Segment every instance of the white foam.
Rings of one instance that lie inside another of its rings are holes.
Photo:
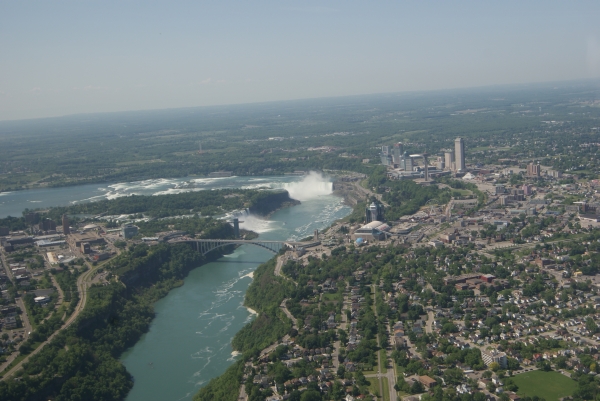
[[[322,196],[330,195],[333,191],[333,183],[320,174],[312,171],[299,182],[286,183],[282,186],[289,192],[291,198],[301,201],[304,201]]]

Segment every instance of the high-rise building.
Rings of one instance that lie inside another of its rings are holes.
[[[66,214],[63,214],[62,219],[63,234],[66,235],[70,234],[70,229],[69,222],[68,218]]]
[[[455,160],[454,159],[454,151],[449,151],[451,152],[445,152],[444,157],[445,155],[445,168],[448,170],[452,170],[452,167]]]
[[[385,166],[389,166],[392,165],[392,156],[388,154],[387,155],[382,153],[381,156],[381,164]]]
[[[466,170],[465,158],[464,149],[464,140],[461,138],[456,138],[455,143],[455,161],[456,165],[455,170],[457,172],[462,172]]]
[[[369,223],[373,221],[383,221],[384,219],[384,207],[382,204],[378,203],[372,202],[372,204],[366,208],[365,212],[366,222],[367,223]]]
[[[386,156],[390,154],[389,150],[389,146],[385,145],[383,146],[382,146],[381,150],[383,155],[387,155]]]
[[[429,164],[428,155],[427,153],[423,153],[424,172],[424,175],[425,181],[429,181],[429,172],[428,174]]]
[[[26,223],[30,226],[36,224],[38,224],[40,219],[38,218],[40,217],[38,213],[34,212],[30,212],[25,215],[25,219]]]
[[[50,219],[46,218],[45,218],[38,224],[39,230],[46,231],[55,231],[56,229],[56,223]]]
[[[233,221],[234,237],[237,238],[235,239],[240,238],[240,234],[239,219],[238,217],[234,217]]]
[[[397,142],[399,143],[394,144],[392,151],[392,160],[393,164],[398,165],[400,165],[403,151],[403,145],[401,142]]]
[[[507,358],[506,353],[499,351],[495,349],[489,350],[485,350],[481,349],[481,356],[484,363],[488,366],[493,363],[498,363],[502,369],[507,366]]]
[[[122,227],[122,234],[123,238],[128,239],[132,238],[138,234],[138,227],[131,224],[124,224]]]
[[[439,156],[437,158],[437,169],[440,170],[440,171],[445,169],[445,161],[443,157]]]
[[[403,167],[405,171],[413,171],[414,164],[413,161],[412,157],[409,156],[407,152],[406,151],[404,156],[403,163]]]
[[[540,177],[541,173],[540,167],[539,164],[529,163],[527,166],[527,176],[532,177]]]

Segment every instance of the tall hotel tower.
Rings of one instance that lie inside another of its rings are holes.
[[[456,171],[459,172],[464,172],[466,167],[465,163],[464,144],[464,140],[461,138],[456,138],[455,143],[455,155]]]

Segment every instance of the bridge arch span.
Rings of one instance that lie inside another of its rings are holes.
[[[194,241],[197,251],[201,253],[203,256],[216,249],[229,245],[253,245],[269,251],[274,254],[277,254],[282,248],[287,247],[285,243],[277,241],[251,241],[229,240],[197,240],[199,241]]]

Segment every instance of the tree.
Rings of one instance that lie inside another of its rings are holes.
[[[560,369],[564,369],[567,367],[566,360],[567,362],[567,357],[563,356],[561,356],[555,359],[555,361],[556,367]]]
[[[358,371],[355,375],[357,384],[360,386],[364,386],[369,384],[369,383],[366,378],[362,372]]]
[[[448,384],[456,385],[461,384],[464,378],[464,375],[462,370],[458,368],[450,368],[445,371],[444,372],[443,377],[447,385]]]
[[[552,369],[550,362],[546,361],[542,361],[537,364],[539,369],[545,371],[551,371]]]
[[[411,386],[410,389],[411,394],[415,394],[422,393],[424,390],[423,386],[419,381],[415,380]]]
[[[302,401],[321,401],[322,399],[321,395],[318,391],[314,390],[306,390],[308,391],[303,392],[300,399]]]
[[[592,318],[587,318],[586,323],[586,327],[591,333],[595,333],[598,332],[598,327]]]
[[[498,371],[500,367],[499,363],[495,362],[492,362],[489,366],[490,369],[494,372]]]
[[[507,361],[507,368],[512,371],[517,370],[519,369],[520,365],[518,360],[514,358],[508,358]]]

